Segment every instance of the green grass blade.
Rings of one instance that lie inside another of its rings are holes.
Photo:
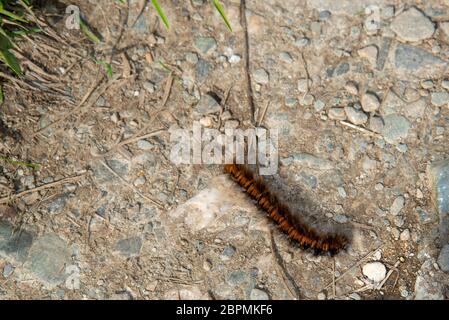
[[[11,33],[12,36],[15,37],[19,37],[30,34],[35,33],[42,32],[42,29],[38,28],[30,28],[32,29],[18,30],[13,30]]]
[[[96,63],[101,65],[104,66],[105,69],[108,76],[111,78],[113,77],[113,72],[112,65],[103,60],[95,60]]]
[[[11,53],[7,50],[0,50],[0,59],[4,61],[12,71],[13,70],[16,75],[21,76],[23,75],[20,65],[16,57]]]
[[[20,161],[14,160],[8,157],[2,156],[0,156],[0,160],[15,166],[21,166],[28,167],[34,169],[38,169],[40,168],[40,164],[36,163],[31,163]]]
[[[222,6],[219,1],[220,0],[212,0],[213,3],[215,7],[220,14],[226,25],[228,29],[232,32],[232,27],[226,15]]]
[[[151,0],[152,3],[162,20],[167,29],[171,28],[170,27],[168,19],[164,12],[160,6],[157,0]]]
[[[20,16],[4,9],[2,8],[0,8],[0,14],[4,15],[14,20],[20,21],[24,23],[25,23],[29,22]]]
[[[4,97],[3,88],[0,84],[0,105],[3,104],[4,100]]]
[[[95,34],[85,22],[80,18],[79,20],[79,24],[82,31],[89,39],[95,43],[101,43],[101,42],[100,38],[96,35]]]

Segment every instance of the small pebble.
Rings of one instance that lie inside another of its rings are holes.
[[[400,235],[400,240],[403,241],[409,241],[410,239],[411,238],[409,229],[405,229]]]
[[[250,299],[253,300],[269,300],[269,298],[268,294],[264,291],[256,288],[252,290],[250,294]]]
[[[354,96],[357,96],[358,94],[358,88],[356,83],[352,81],[348,82],[347,82],[345,86],[345,90],[349,93]]]
[[[310,94],[306,94],[305,96],[300,98],[300,101],[299,101],[301,105],[308,106],[312,105],[314,101],[314,96]]]
[[[269,81],[269,76],[266,70],[262,69],[256,69],[253,74],[255,82],[261,84],[267,84]]]
[[[300,38],[295,41],[295,46],[299,47],[303,47],[308,45],[310,41],[308,38],[304,37]]]
[[[324,102],[320,100],[316,100],[314,103],[314,107],[315,111],[319,112],[320,111],[324,109],[325,105],[325,103]]]
[[[352,106],[346,106],[345,108],[345,112],[350,122],[351,122],[356,125],[360,125],[365,124],[368,120],[368,116],[362,111],[358,110]]]
[[[380,103],[378,98],[375,94],[371,93],[366,93],[362,96],[361,103],[362,107],[365,112],[371,112],[375,111],[380,107]]]
[[[285,52],[281,52],[279,56],[280,60],[289,64],[293,63],[293,59],[291,55],[289,54],[291,53]]]
[[[140,186],[145,184],[146,182],[146,178],[143,176],[138,177],[137,179],[135,179],[133,184],[135,185],[133,186]]]
[[[335,120],[346,120],[346,114],[344,108],[331,108],[328,113],[329,118]]]
[[[386,275],[386,270],[387,272],[385,265],[380,262],[371,262],[366,264],[365,264],[362,269],[362,273],[370,280],[376,283],[378,283],[385,279]]]
[[[232,55],[228,60],[229,63],[234,64],[235,64],[241,61],[241,56],[239,55]]]
[[[405,199],[403,196],[399,196],[394,200],[392,205],[390,208],[390,213],[395,216],[399,214],[399,213],[402,209],[403,208],[405,203]]]

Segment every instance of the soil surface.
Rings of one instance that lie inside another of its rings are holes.
[[[5,100],[0,110],[0,299],[416,299],[446,299],[449,293],[449,254],[443,255],[449,229],[444,220],[449,207],[449,168],[448,127],[449,119],[449,1],[377,1],[289,0],[243,1],[222,1],[233,31],[229,31],[210,1],[160,1],[169,19],[171,28],[167,29],[152,6],[145,1],[131,0],[125,5],[113,0],[58,2],[50,1],[35,10],[45,32],[29,35],[17,45],[26,77],[3,82]],[[352,241],[347,249],[334,257],[314,255],[291,243],[223,171],[223,166],[205,164],[177,165],[170,161],[172,129],[192,129],[196,120],[204,127],[223,131],[225,126],[247,129],[257,126],[279,129],[279,169],[275,175],[265,177],[268,185],[303,219],[319,230],[345,233]],[[66,28],[66,6],[78,6],[85,20],[102,42],[94,43],[80,30]]]

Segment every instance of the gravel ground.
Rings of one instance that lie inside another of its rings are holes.
[[[449,299],[449,67],[449,1],[324,0],[246,1],[245,24],[240,16],[240,1],[222,1],[234,31],[230,33],[211,4],[206,1],[161,1],[172,25],[167,31],[152,7],[142,8],[142,1],[130,0],[128,6],[104,0],[49,4],[39,10],[51,28],[19,44],[26,75],[22,82],[4,84],[6,100],[0,110],[0,152],[5,158],[40,165],[34,168],[2,159],[0,167],[0,299],[428,299]],[[254,126],[254,119],[262,119],[262,127],[279,129],[279,171],[266,181],[290,206],[318,229],[341,231],[351,237],[350,248],[334,257],[316,256],[293,245],[216,165],[174,165],[170,160],[170,129],[191,127],[196,120],[204,127],[222,130],[225,125],[246,129]],[[94,45],[80,31],[66,29],[64,15],[67,4],[78,4],[86,21],[104,40]],[[110,62],[114,73],[109,77],[97,59]]]

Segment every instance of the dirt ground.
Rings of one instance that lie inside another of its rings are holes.
[[[234,31],[230,32],[210,2],[200,0],[182,1],[160,1],[172,24],[167,31],[151,4],[142,7],[143,1],[74,1],[48,1],[36,12],[47,32],[31,35],[20,42],[18,50],[26,75],[23,79],[4,81],[5,102],[0,108],[0,155],[14,160],[39,165],[32,167],[4,161],[0,164],[0,299],[379,299],[448,298],[449,278],[438,259],[444,237],[427,172],[428,164],[449,158],[449,99],[444,94],[448,89],[449,37],[442,22],[449,21],[448,1],[364,1],[290,0],[244,1],[246,18],[241,17],[242,2],[235,0],[222,2]],[[334,257],[312,255],[288,240],[224,173],[221,165],[174,165],[170,160],[170,129],[191,128],[196,120],[205,127],[223,129],[225,122],[243,129],[255,127],[259,118],[263,127],[280,129],[278,174],[267,177],[267,182],[286,202],[318,229],[342,231],[352,239],[349,248]],[[66,28],[66,6],[77,5],[90,26],[103,40],[95,45],[80,31]],[[403,39],[400,15],[416,7],[422,14],[416,28],[417,39]],[[378,5],[380,24],[374,32],[366,26],[369,4]],[[367,92],[378,98],[371,111],[363,100]],[[110,76],[99,61],[110,62],[113,72]]]

